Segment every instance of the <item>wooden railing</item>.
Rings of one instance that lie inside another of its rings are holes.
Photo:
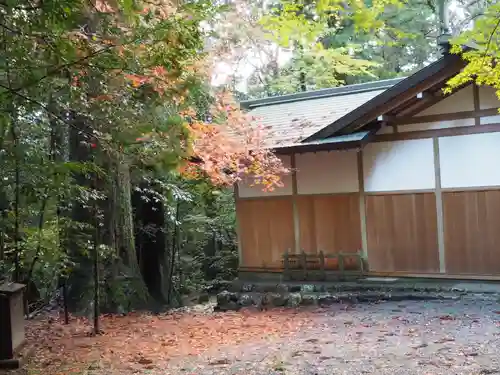
[[[344,279],[348,276],[361,277],[365,271],[365,261],[361,251],[354,253],[345,253],[341,252],[333,254],[327,254],[320,250],[317,254],[308,254],[303,251],[299,254],[293,254],[287,251],[283,257],[283,266],[285,278],[290,279],[313,280],[325,280],[327,273],[337,275],[340,279]]]

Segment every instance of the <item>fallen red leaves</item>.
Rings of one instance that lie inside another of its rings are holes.
[[[287,310],[272,310],[264,312],[249,312],[202,315],[183,314],[154,316],[136,313],[125,316],[103,316],[101,322],[101,327],[104,333],[96,337],[90,335],[91,327],[86,320],[73,318],[72,323],[66,326],[59,321],[50,322],[46,319],[29,323],[26,332],[29,343],[36,346],[37,350],[33,363],[33,367],[44,368],[43,373],[66,375],[76,374],[92,365],[121,370],[133,370],[164,367],[171,358],[189,355],[196,355],[224,345],[234,345],[244,341],[261,339],[290,334],[310,322],[310,313]]]

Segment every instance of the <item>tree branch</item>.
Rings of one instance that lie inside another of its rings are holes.
[[[11,9],[16,10],[28,11],[32,11],[37,10],[42,8],[43,4],[43,2],[40,2],[40,4],[35,6],[25,6],[27,7],[19,6],[9,6],[6,2],[2,1],[0,1],[0,6]]]
[[[500,26],[500,17],[497,13],[498,20],[495,26],[490,35],[487,43],[486,48],[483,55],[483,61],[482,63],[484,64],[486,57],[487,54],[491,44],[493,37],[496,33],[498,29]]]
[[[16,93],[39,83],[45,79],[63,70],[73,66],[78,65],[98,55],[111,49],[112,48],[116,47],[116,45],[111,45],[103,48],[81,58],[77,60],[72,61],[68,63],[60,65],[50,70],[44,75],[41,77],[17,88],[8,91]]]
[[[95,129],[91,128],[91,132],[87,132],[76,126],[71,122],[57,114],[53,113],[47,106],[40,102],[34,99],[28,97],[20,93],[13,90],[9,89],[9,87],[4,85],[0,83],[0,87],[8,90],[11,94],[15,95],[24,100],[38,106],[45,111],[52,117],[59,120],[68,125],[88,136],[97,138],[95,133]],[[100,142],[110,144],[106,141],[99,138]]]

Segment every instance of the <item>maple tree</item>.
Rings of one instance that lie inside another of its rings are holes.
[[[242,112],[229,90],[216,90],[209,84],[215,64],[244,56],[250,46],[260,46],[271,52],[283,47],[303,51],[303,55],[326,61],[323,68],[339,61],[364,71],[367,64],[351,55],[347,49],[325,50],[321,43],[326,27],[336,29],[342,20],[352,21],[356,30],[402,33],[387,25],[382,15],[387,6],[396,11],[402,4],[396,0],[376,0],[369,6],[363,2],[317,1],[282,1],[259,10],[240,0],[221,6],[210,1],[50,0],[0,1],[2,52],[0,59],[0,167],[3,173],[0,183],[0,275],[29,284],[29,300],[50,299],[59,288],[72,309],[94,315],[97,334],[99,311],[126,311],[156,300],[160,305],[175,304],[181,296],[221,277],[234,277],[237,260],[234,205],[229,187],[247,175],[265,190],[281,186],[280,176],[289,172],[265,145],[258,122]],[[321,84],[328,85],[340,83],[334,73]]]
[[[235,0],[232,13],[226,22],[219,22],[218,27],[227,40],[236,39],[239,43],[226,54],[226,61],[232,61],[232,65],[238,67],[242,61],[256,68],[248,83],[252,89],[251,95],[259,95],[259,89],[265,91],[260,95],[276,95],[309,89],[325,88],[344,84],[347,78],[354,76],[362,76],[374,79],[374,69],[378,67],[371,58],[364,57],[361,52],[369,44],[376,44],[375,35],[391,35],[393,44],[397,39],[410,38],[410,32],[391,22],[391,15],[400,12],[407,5],[398,0],[361,2],[328,0],[277,0],[269,2],[248,2]],[[288,54],[293,57],[285,66],[280,67],[282,54]],[[357,39],[361,34],[371,40],[362,46]],[[234,24],[238,25],[237,30],[231,33],[226,30]],[[242,79],[235,74],[232,78],[233,84]],[[383,44],[390,44],[385,38]],[[259,65],[254,60],[261,60]]]
[[[460,35],[452,40],[453,46],[451,52],[461,54],[467,64],[464,69],[451,79],[448,83],[447,91],[459,87],[468,82],[475,82],[479,85],[488,85],[497,89],[497,96],[500,96],[500,71],[498,67],[497,61],[500,55],[500,46],[499,42],[500,32],[499,28],[500,24],[500,5],[494,4],[485,10],[484,15],[476,20],[473,29],[465,31]]]
[[[34,278],[42,278],[47,293],[62,282],[70,301],[85,305],[93,298],[95,310],[101,299],[107,308],[115,309],[134,298],[145,299],[148,281],[140,277],[149,274],[139,262],[146,254],[137,243],[137,231],[146,231],[150,223],[137,226],[137,213],[151,197],[161,202],[160,212],[169,210],[188,195],[176,193],[178,181],[188,177],[200,182],[207,178],[214,184],[227,187],[238,181],[243,174],[250,173],[264,189],[279,186],[280,174],[288,172],[272,152],[261,147],[258,127],[253,127],[227,94],[216,99],[208,85],[213,61],[204,48],[209,33],[201,25],[224,10],[208,1],[183,2],[159,1],[138,1],[50,0],[41,2],[26,0],[1,2],[0,6],[3,55],[1,63],[0,96],[3,108],[0,114],[0,142],[3,152],[0,157],[5,176],[0,186],[1,210],[0,261],[4,276],[29,283]],[[104,280],[110,284],[109,290],[98,287]],[[161,259],[165,249],[154,250]],[[208,114],[215,120],[207,123]]]
[[[229,90],[216,90],[209,84],[215,63],[241,58],[248,52],[246,47],[259,46],[271,54],[283,47],[303,51],[303,56],[323,60],[322,69],[342,60],[346,66],[365,72],[369,64],[352,56],[346,48],[326,51],[319,41],[325,36],[325,28],[338,29],[342,19],[352,21],[356,30],[402,33],[388,26],[381,15],[387,6],[396,11],[403,5],[397,0],[362,2],[330,0],[308,1],[278,1],[276,6],[256,10],[248,2],[234,1],[222,7],[210,1],[126,0],[0,0],[0,33],[2,53],[0,57],[0,244],[0,277],[28,283],[28,301],[44,305],[61,291],[68,316],[70,309],[93,317],[94,333],[105,333],[100,337],[86,338],[93,344],[106,344],[105,360],[120,358],[120,350],[112,345],[137,338],[133,333],[145,327],[136,321],[146,321],[152,335],[155,329],[173,330],[179,325],[186,330],[173,340],[158,344],[173,352],[189,344],[200,351],[224,341],[235,342],[274,331],[291,322],[286,314],[272,318],[260,314],[262,321],[242,336],[221,334],[210,319],[182,319],[180,324],[162,324],[161,319],[130,315],[119,321],[112,315],[99,320],[100,312],[126,312],[138,307],[161,308],[181,303],[182,296],[235,276],[237,261],[234,203],[229,187],[247,175],[265,190],[281,186],[280,176],[289,172],[265,145],[258,122],[242,112]],[[45,325],[29,333],[41,338],[40,330],[56,334],[39,340],[47,357],[62,359],[59,350],[73,350],[75,364],[88,360],[85,351],[74,347],[74,337],[82,334],[81,319],[73,318],[75,325],[50,329]],[[478,69],[479,55],[471,54],[470,75],[477,69],[484,80],[495,77],[496,64],[486,58],[488,70]],[[496,15],[492,12],[483,28],[496,36]],[[495,52],[496,38],[476,38]],[[327,75],[321,85],[339,84],[337,74]],[[236,327],[248,323],[236,315]],[[26,313],[38,309],[38,304],[29,304]],[[160,346],[151,346],[151,356]]]

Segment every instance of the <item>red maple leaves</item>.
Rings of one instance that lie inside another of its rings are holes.
[[[103,368],[110,369],[109,374],[121,374],[127,371],[137,371],[141,369],[165,368],[168,361],[173,358],[200,354],[226,345],[230,346],[250,340],[293,334],[301,327],[310,323],[311,313],[287,310],[280,311],[228,313],[208,315],[182,314],[173,314],[154,316],[145,314],[133,313],[123,317],[113,315],[103,316],[101,321],[104,334],[96,337],[88,334],[91,330],[90,324],[84,319],[72,319],[72,323],[66,326],[57,321],[50,323],[43,321],[32,321],[28,324],[27,331],[28,344],[37,346],[37,350],[33,365],[37,370],[55,375],[79,374],[82,369],[87,369],[89,365],[98,363]]]

